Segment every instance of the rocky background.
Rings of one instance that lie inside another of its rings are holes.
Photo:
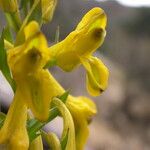
[[[98,113],[90,127],[90,137],[86,149],[89,150],[149,150],[150,148],[150,75],[150,65],[149,61],[150,53],[150,8],[135,8],[125,7],[120,5],[114,1],[102,2],[97,2],[93,0],[61,0],[58,4],[53,22],[43,27],[43,30],[49,40],[53,43],[55,38],[55,32],[58,25],[60,28],[60,39],[63,39],[67,34],[73,30],[85,12],[86,12],[93,7],[97,6],[101,7],[106,11],[108,18],[107,36],[103,45],[95,55],[103,60],[110,70],[110,74],[109,87],[100,97],[92,98],[96,103],[98,108]],[[57,68],[53,68],[51,71],[57,79],[66,89],[70,89],[72,95],[84,95],[89,96],[85,87],[85,72],[81,66],[80,68],[70,73],[65,73]],[[7,86],[3,82],[3,78],[0,81],[0,95],[2,101],[2,105],[4,106],[3,100],[8,99],[12,95],[9,91]],[[59,133],[57,125],[59,121],[56,120],[54,123],[47,126]],[[6,98],[8,94],[10,95]]]

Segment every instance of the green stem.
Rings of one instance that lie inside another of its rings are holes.
[[[16,13],[5,13],[6,19],[10,27],[12,27],[16,33],[19,31],[21,25],[21,21],[19,17],[19,15],[16,11]]]

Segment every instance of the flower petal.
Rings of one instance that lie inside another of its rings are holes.
[[[89,57],[91,58],[84,60],[86,59],[81,59],[81,62],[87,71],[86,82],[87,82],[86,86],[87,84],[87,89],[90,94],[94,96],[97,96],[103,92],[107,87],[108,82],[109,72],[106,66],[103,64],[101,60],[95,57]]]
[[[13,48],[8,51],[8,63],[14,77],[17,78],[20,76],[24,76],[30,72],[30,73],[36,71],[34,70],[42,69],[46,64],[49,59],[48,51],[47,46],[47,42],[44,35],[40,32],[39,32],[33,36],[29,37],[27,34],[26,37],[28,40],[22,45]],[[32,32],[28,29],[33,27],[31,22],[25,29],[25,33],[30,32]],[[37,23],[32,23],[34,24],[33,26]]]
[[[100,7],[96,7],[92,9],[82,18],[82,19],[80,23],[78,25],[76,29],[76,30],[80,30],[84,28],[89,28],[91,29],[97,26],[98,27],[102,27],[100,28],[105,29],[107,21],[106,15],[103,9],[99,8]]]
[[[24,29],[25,38],[26,40],[40,32],[40,28],[37,22],[35,21],[33,21],[29,23]]]
[[[48,119],[49,113],[50,104],[53,97],[58,95],[57,90],[57,88],[51,79],[51,77],[48,71],[49,70],[41,70],[34,73],[35,74],[30,74],[24,78],[23,79],[19,85],[18,85],[22,92],[22,96],[24,100],[27,104],[33,113],[36,118],[42,121],[46,121]]]

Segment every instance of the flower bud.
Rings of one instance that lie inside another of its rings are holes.
[[[42,19],[46,22],[51,21],[52,18],[54,13],[57,2],[57,0],[43,0],[41,1],[42,5]]]
[[[0,8],[5,12],[15,12],[17,9],[17,1],[15,0],[0,0]]]

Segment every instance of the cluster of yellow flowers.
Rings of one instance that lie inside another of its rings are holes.
[[[0,148],[14,150],[42,150],[43,146],[40,135],[30,143],[27,130],[28,110],[29,108],[36,119],[42,122],[46,121],[49,116],[49,111],[52,106],[52,104],[56,106],[64,120],[64,129],[62,135],[63,138],[67,133],[67,140],[65,150],[83,150],[85,144],[88,136],[88,125],[89,121],[96,113],[96,106],[89,98],[81,96],[77,97],[69,95],[65,104],[57,97],[63,94],[65,91],[61,86],[54,78],[46,67],[51,61],[55,61],[57,66],[58,66],[65,71],[71,71],[78,66],[82,64],[86,71],[86,83],[88,92],[94,96],[98,96],[106,89],[108,80],[109,73],[108,70],[102,61],[92,55],[99,46],[103,43],[106,33],[105,28],[107,20],[105,12],[100,8],[96,7],[87,12],[75,29],[63,40],[49,47],[46,39],[44,35],[40,30],[40,24],[34,20],[28,21],[28,15],[17,32],[16,36],[16,40],[13,44],[4,39],[5,47],[7,50],[7,62],[12,74],[13,80],[15,81],[16,87],[13,100],[8,112],[2,128],[0,130]],[[42,9],[42,17],[43,23],[51,20],[57,1],[55,0],[34,0],[31,9],[40,2]],[[0,0],[0,6],[4,12],[14,13],[14,12],[18,13],[18,0]],[[61,145],[58,139],[54,134],[43,132],[43,136],[45,136],[54,150],[61,149]]]

